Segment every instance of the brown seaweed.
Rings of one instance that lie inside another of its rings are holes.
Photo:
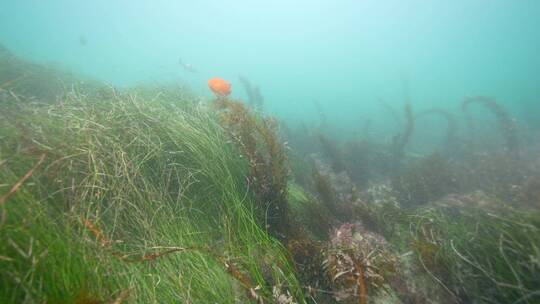
[[[251,108],[258,110],[262,110],[264,103],[264,99],[260,91],[259,87],[252,84],[246,77],[240,76],[239,77],[239,81],[243,87],[246,92],[248,99],[248,104],[249,104]]]
[[[282,240],[287,238],[292,232],[292,227],[290,223],[289,209],[287,199],[287,185],[289,170],[284,146],[277,137],[277,125],[274,120],[270,118],[258,117],[240,102],[223,98],[216,100],[215,105],[220,111],[222,124],[231,136],[239,146],[242,152],[248,160],[250,171],[248,181],[255,195],[257,202],[261,204],[257,209],[257,214],[261,225],[266,226],[272,234]]]
[[[398,169],[403,158],[405,153],[405,147],[409,142],[411,138],[415,128],[415,120],[411,105],[408,101],[405,105],[404,110],[406,121],[406,123],[404,127],[404,131],[394,137],[392,144],[392,150],[394,165],[394,169]]]
[[[519,139],[517,126],[514,121],[506,110],[494,99],[489,97],[481,96],[474,97],[470,97],[465,99],[462,104],[462,109],[465,113],[470,105],[476,103],[482,105],[495,115],[501,127],[501,131],[502,135],[505,140],[505,146],[506,152],[510,155],[514,157],[518,156],[519,152]]]

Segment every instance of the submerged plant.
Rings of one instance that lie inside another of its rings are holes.
[[[217,99],[215,105],[220,112],[223,125],[238,145],[249,163],[250,171],[248,181],[252,190],[255,194],[257,201],[261,204],[256,211],[260,221],[264,225],[276,236],[281,239],[287,238],[292,232],[287,200],[287,185],[289,170],[283,145],[277,137],[277,124],[273,119],[258,117],[241,103],[227,99]]]
[[[372,177],[371,174],[375,166],[372,164],[373,160],[372,156],[373,148],[372,144],[366,140],[361,141],[353,141],[345,145],[343,153],[342,153],[345,165],[345,169],[350,178],[356,183],[365,187]]]
[[[398,216],[389,216],[387,210],[381,209],[379,219],[391,229],[385,234],[391,236],[391,243],[405,251],[412,250],[415,254],[419,270],[426,273],[435,285],[441,287],[449,303],[466,303],[479,301],[483,303],[535,303],[540,299],[538,295],[540,260],[540,215],[537,211],[525,213],[503,205],[491,205],[478,201],[486,196],[470,195],[448,197],[435,206],[410,210],[396,209],[391,212]]]
[[[448,161],[438,154],[433,154],[413,164],[406,168],[398,175],[392,179],[392,185],[396,195],[400,203],[408,207],[421,205],[437,199],[447,194],[451,193],[460,189],[460,177]]]
[[[343,160],[343,156],[336,143],[332,141],[322,134],[319,134],[318,138],[321,144],[322,150],[324,154],[329,160],[331,164],[333,170],[337,173],[342,172],[346,167]]]
[[[108,93],[99,95],[75,88],[61,94],[58,103],[23,96],[1,95],[0,108],[0,234],[0,303],[29,302],[72,303],[76,301],[130,301],[138,303],[164,302],[223,303],[248,302],[256,296],[270,302],[274,286],[281,284],[296,299],[301,302],[302,294],[292,266],[282,245],[257,224],[253,211],[258,205],[252,197],[245,195],[249,191],[244,178],[249,171],[247,158],[238,158],[241,149],[231,144],[212,109],[198,104],[184,92],[144,89],[119,91],[110,89]],[[249,282],[249,286],[242,283],[244,276]]]
[[[368,295],[373,295],[383,290],[388,278],[394,275],[397,260],[388,249],[386,241],[382,237],[367,231],[358,224],[352,224],[348,223],[342,225],[339,229],[335,230],[329,243],[328,247],[325,251],[325,259],[323,263],[331,281],[335,295],[336,300],[347,303],[359,303],[363,304],[367,303]]]
[[[247,78],[240,76],[239,79],[240,82],[246,92],[248,99],[248,103],[250,107],[256,110],[262,110],[264,103],[264,99],[260,91],[259,87],[252,84]]]
[[[288,199],[291,215],[303,231],[304,235],[301,239],[294,239],[290,241],[297,241],[304,242],[317,240],[319,241],[326,240],[328,236],[328,232],[335,226],[337,221],[334,214],[328,209],[326,205],[314,196],[309,194],[297,185],[291,182],[288,189]]]
[[[358,198],[358,191],[355,184],[351,180],[345,171],[338,173],[334,172],[328,164],[320,160],[315,160],[313,168],[313,187],[319,199],[331,214],[331,217],[343,223],[352,220],[356,215],[354,212],[354,206]]]
[[[320,200],[331,213],[333,215],[337,217],[339,213],[336,205],[337,205],[338,198],[337,194],[330,181],[328,176],[321,173],[319,169],[315,166],[313,166],[313,174],[314,186]]]
[[[523,186],[522,185],[520,191],[519,195],[519,200],[528,206],[534,208],[540,208],[540,176],[530,176],[525,182]]]
[[[356,303],[513,303],[536,303],[540,298],[540,229],[538,168],[531,162],[494,152],[460,158],[435,155],[415,160],[405,157],[405,149],[415,128],[415,118],[408,101],[405,107],[406,122],[390,148],[385,143],[367,140],[342,146],[333,143],[335,138],[312,136],[320,131],[299,133],[302,154],[287,153],[275,120],[259,115],[255,108],[230,99],[231,84],[223,79],[213,79],[208,83],[217,98],[212,108],[183,88],[176,87],[117,89],[99,85],[87,85],[46,68],[26,64],[0,49],[0,303],[227,303]],[[464,104],[480,103],[490,108],[509,131],[504,133],[508,150],[517,139],[516,128],[496,103],[481,98]],[[440,115],[448,119],[447,145],[454,139],[453,117],[434,108],[418,115]],[[289,179],[288,157],[294,159],[295,183]],[[307,155],[322,149],[325,157],[311,154],[315,166],[310,166]],[[516,202],[531,207],[524,212]],[[539,158],[534,150],[530,161]],[[321,123],[328,123],[321,111]]]
[[[540,265],[537,261],[540,257],[539,252],[540,218],[536,212],[528,215],[507,209],[486,213],[481,210],[466,210],[461,213],[462,218],[454,223],[440,222],[443,228],[444,252],[445,263],[457,268],[451,272],[451,281],[455,288],[471,298],[485,298],[497,302],[521,302],[534,301],[540,299],[537,294],[539,281]],[[458,233],[464,233],[466,237],[458,237]]]
[[[408,101],[404,106],[405,119],[406,123],[403,131],[394,137],[391,148],[392,152],[394,165],[394,169],[398,169],[405,154],[405,148],[413,134],[415,126],[415,118],[412,109],[411,105]]]
[[[509,114],[495,99],[488,97],[480,96],[475,97],[470,97],[465,99],[462,104],[462,109],[464,112],[468,110],[469,105],[477,103],[482,105],[494,114],[499,122],[501,128],[501,132],[505,142],[507,152],[514,157],[519,154],[519,139],[517,127],[514,121]]]
[[[490,195],[494,195],[508,203],[515,203],[520,200],[519,185],[525,185],[529,177],[535,175],[530,165],[530,162],[524,159],[522,160],[513,157],[509,157],[508,153],[494,153],[473,154],[463,160],[463,164],[460,169],[462,178],[467,189],[470,191],[481,189]]]

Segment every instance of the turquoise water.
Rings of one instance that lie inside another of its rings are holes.
[[[359,128],[369,119],[381,137],[395,127],[387,122],[388,114],[378,99],[398,109],[408,97],[416,110],[435,106],[456,111],[464,97],[482,95],[495,97],[508,108],[520,124],[538,127],[540,80],[540,1],[465,0],[451,1],[167,1],[111,1],[107,0],[87,1],[22,1],[2,1],[0,12],[0,43],[17,55],[39,63],[52,64],[120,86],[144,83],[171,83],[186,84],[199,94],[211,96],[206,80],[217,75],[233,82],[233,97],[246,98],[237,78],[242,75],[261,88],[267,111],[287,121],[313,123],[319,119],[315,102],[338,130]],[[191,65],[196,73],[184,68],[180,62]]]

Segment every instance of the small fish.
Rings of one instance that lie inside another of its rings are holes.
[[[183,61],[180,57],[179,59],[179,63],[183,69],[187,71],[192,73],[196,73],[197,71],[192,64],[183,62]]]

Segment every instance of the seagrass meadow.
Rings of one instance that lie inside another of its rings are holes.
[[[540,36],[531,28],[540,28],[540,6],[533,1],[457,1],[448,4],[419,1],[310,1],[259,3],[240,0],[185,2],[104,1],[84,2],[23,0],[0,8],[0,303],[62,304],[184,303],[189,304],[397,304],[540,303],[540,116],[538,80]]]
[[[265,279],[290,288],[291,292],[301,294],[290,262],[282,245],[255,222],[252,197],[244,179],[248,166],[218,123],[215,113],[203,106],[196,106],[196,99],[188,94],[140,89],[121,93],[105,87],[100,92],[85,92],[75,84],[72,90],[62,92],[61,102],[47,102],[37,98],[29,100],[12,91],[2,95],[2,264],[2,302],[94,303],[107,300],[120,301],[132,294],[142,303],[179,301],[230,302],[245,298],[245,292],[260,286],[260,294],[271,294]]]

